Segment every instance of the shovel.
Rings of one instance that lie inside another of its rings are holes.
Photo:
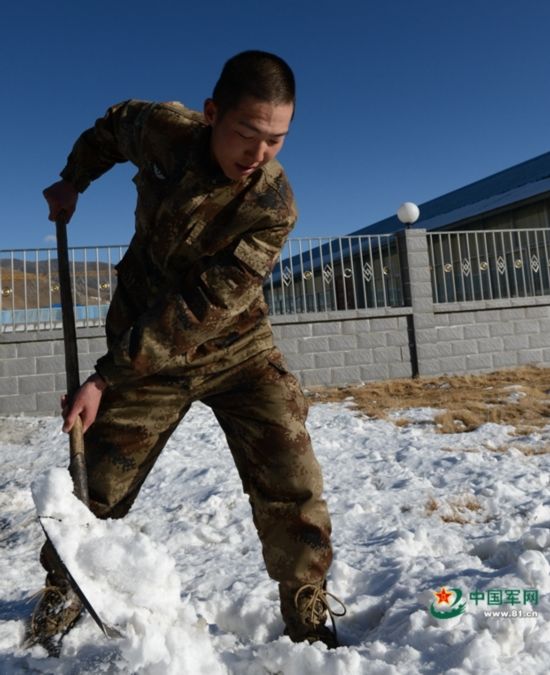
[[[66,225],[67,221],[66,215],[62,212],[56,221],[59,284],[60,289],[65,358],[67,393],[67,399],[69,406],[80,385],[76,332],[69,266]],[[78,415],[75,423],[70,432],[70,459],[69,470],[73,483],[75,496],[89,507],[89,501],[82,426],[82,421]],[[55,547],[48,533],[48,518],[40,518],[40,522],[60,566],[65,572],[67,579],[89,613],[106,637],[111,638],[123,637],[119,630],[102,621],[88,599],[67,568]]]

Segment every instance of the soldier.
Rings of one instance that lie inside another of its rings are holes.
[[[116,163],[130,161],[136,166],[137,201],[135,234],[118,268],[118,282],[106,320],[107,352],[96,364],[95,372],[79,389],[70,408],[65,405],[63,430],[68,432],[79,414],[83,420],[91,510],[100,518],[122,518],[128,511],[165,444],[194,401],[209,405],[223,429],[251,507],[268,574],[279,583],[281,609],[287,635],[294,641],[319,641],[336,648],[336,634],[324,625],[329,612],[325,579],[332,559],[330,519],[322,495],[322,476],[305,427],[307,404],[298,383],[274,344],[262,288],[297,218],[292,191],[276,156],[282,148],[295,110],[294,74],[281,58],[263,51],[245,51],[228,60],[202,115],[176,103],[153,103],[131,100],[115,105],[77,140],[58,181],[44,191],[53,221],[64,211],[69,219],[75,211],[78,195]],[[53,652],[59,649],[60,640],[80,616],[82,609],[46,542],[40,559],[47,572],[46,585],[28,626],[29,643],[41,643]]]

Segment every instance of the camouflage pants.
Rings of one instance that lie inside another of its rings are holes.
[[[248,494],[268,573],[274,580],[296,585],[324,580],[332,559],[330,538],[331,526],[325,502],[321,496],[323,484],[320,468],[314,455],[305,425],[307,403],[297,380],[287,369],[280,353],[274,348],[222,372],[205,376],[186,378],[150,377],[128,386],[110,388],[105,391],[98,416],[85,438],[91,510],[101,518],[121,518],[127,513],[165,444],[194,401],[200,400],[211,408],[225,434],[245,491]],[[47,544],[41,556],[44,567],[55,577]]]

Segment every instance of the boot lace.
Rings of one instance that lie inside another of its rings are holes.
[[[330,617],[335,638],[337,638],[337,634],[334,617],[342,617],[346,615],[347,609],[342,600],[333,594],[327,591],[322,585],[316,584],[305,584],[298,589],[294,597],[294,601],[296,608],[304,614],[304,618],[316,627],[323,623],[326,612]],[[332,608],[329,603],[328,598],[332,599],[340,606],[338,610]]]
[[[52,639],[57,631],[58,625],[63,611],[72,600],[70,590],[68,593],[67,589],[52,585],[48,585],[29,597],[29,600],[38,599],[27,623],[26,636],[25,642],[29,645],[39,642],[41,643]]]
[[[30,624],[33,635],[38,635],[40,630],[43,630],[45,624],[52,622],[66,601],[66,593],[60,588],[56,586],[47,586],[31,596],[31,598],[40,598],[40,601],[37,602],[32,613]],[[48,607],[44,608],[41,603],[47,594],[49,597]],[[56,596],[57,602],[51,596]]]

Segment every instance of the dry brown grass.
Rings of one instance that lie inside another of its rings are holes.
[[[455,523],[463,525],[475,522],[487,522],[490,518],[483,513],[483,508],[479,501],[472,495],[468,494],[438,502],[433,496],[428,501],[425,508],[428,516],[437,515],[443,521],[447,523]]]
[[[314,402],[340,402],[347,400],[368,416],[385,420],[390,413],[407,408],[428,407],[439,409],[441,413],[435,417],[436,428],[442,433],[454,433],[474,430],[486,422],[514,425],[517,435],[528,434],[550,423],[550,368],[527,366],[518,368],[477,375],[451,376],[380,381],[357,386],[336,387],[332,388],[321,387],[309,388],[308,394]],[[400,425],[410,424],[409,420],[404,417],[393,421]]]

